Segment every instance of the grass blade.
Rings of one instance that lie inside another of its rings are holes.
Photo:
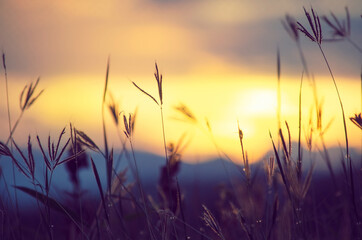
[[[140,90],[140,91],[148,96],[158,105],[159,105],[158,101],[152,96],[141,88],[134,82],[132,82],[134,86]]]
[[[110,63],[109,65],[110,61],[110,58],[108,57],[107,65],[106,74],[105,82],[105,86],[103,94],[103,104],[105,101],[106,96],[108,85],[109,69]]]
[[[20,186],[14,186],[15,188],[20,190],[25,193],[35,198],[39,201],[43,203],[45,205],[47,205],[54,210],[58,211],[58,212],[66,214],[69,218],[70,216],[73,221],[79,221],[79,217],[71,210],[64,206],[60,203],[54,199],[36,191],[32,189],[26,187]]]
[[[109,224],[109,221],[107,209],[105,200],[102,188],[101,183],[97,169],[92,158],[91,157],[91,162],[92,168],[97,184],[100,194],[103,207],[104,208],[107,221]]]
[[[302,191],[302,199],[304,199],[309,189],[311,182],[312,178],[312,174],[315,166],[315,162],[313,162],[313,163],[309,170],[304,183]]]
[[[270,132],[270,137],[272,142],[273,148],[277,161],[278,166],[282,177],[283,182],[286,188],[289,198],[292,199],[291,196],[289,188],[289,185],[283,169],[279,156],[278,152],[276,148],[273,140],[272,137],[271,133]]]
[[[93,150],[97,151],[101,153],[100,149],[99,148],[90,137],[87,136],[84,132],[79,130],[75,130],[77,135],[80,137],[77,140],[79,141],[86,146]]]
[[[108,158],[108,144],[106,131],[106,127],[104,115],[104,111],[105,101],[107,93],[108,82],[109,72],[109,57],[108,57],[106,73],[105,86],[103,95],[102,110],[102,116],[103,134],[104,139],[105,153],[105,159],[107,162]]]
[[[107,178],[108,190],[111,191],[112,179],[113,160],[113,150],[112,148],[109,156],[107,160]]]

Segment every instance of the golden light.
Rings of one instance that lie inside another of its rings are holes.
[[[271,89],[253,89],[245,91],[241,97],[240,104],[242,113],[246,115],[271,115],[271,114],[275,115],[277,106],[277,100],[276,91]]]

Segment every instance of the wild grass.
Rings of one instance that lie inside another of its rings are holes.
[[[237,164],[219,145],[208,120],[202,121],[185,105],[179,104],[175,108],[183,121],[194,125],[209,137],[217,152],[225,174],[226,184],[215,186],[208,183],[200,187],[207,189],[207,195],[199,199],[179,180],[178,176],[183,166],[183,154],[188,144],[182,136],[178,143],[167,142],[163,106],[166,94],[163,90],[163,77],[156,62],[154,76],[157,84],[158,98],[154,97],[133,81],[135,87],[158,105],[161,117],[161,127],[165,161],[159,172],[159,180],[152,183],[156,194],[152,194],[141,176],[141,166],[134,140],[137,112],[126,114],[114,100],[108,88],[109,84],[110,60],[107,61],[104,90],[101,100],[103,138],[94,140],[83,131],[71,124],[62,129],[54,141],[50,135],[44,142],[38,135],[34,140],[30,135],[25,147],[19,145],[13,135],[24,113],[37,102],[44,90],[38,91],[39,79],[23,88],[19,97],[20,117],[12,124],[8,90],[8,76],[4,53],[3,66],[5,74],[9,134],[1,133],[4,141],[0,141],[0,161],[11,161],[15,169],[27,179],[31,187],[18,185],[14,174],[14,185],[10,186],[3,172],[9,169],[1,169],[0,174],[4,190],[0,196],[0,239],[204,239],[246,239],[251,240],[268,239],[362,239],[361,211],[362,207],[362,173],[354,164],[349,149],[346,118],[338,86],[323,48],[322,23],[312,7],[310,12],[303,10],[310,29],[289,15],[281,22],[295,44],[301,60],[302,71],[299,85],[298,134],[295,141],[288,122],[283,119],[281,112],[281,86],[283,82],[281,71],[283,60],[277,50],[277,85],[278,105],[276,110],[277,126],[277,136],[273,136],[270,129],[270,146],[272,153],[263,163],[263,171],[259,164],[251,164],[245,146],[245,135],[238,121],[237,130],[241,150],[240,157],[242,164]],[[333,168],[329,150],[325,143],[324,136],[332,121],[323,126],[323,101],[318,97],[316,83],[313,74],[309,71],[299,37],[300,32],[316,44],[328,69],[341,109],[345,146],[341,148],[341,169]],[[346,7],[346,22],[341,21],[331,12],[331,18],[322,17],[326,25],[333,30],[332,40],[346,40],[360,52],[360,47],[351,39],[350,13]],[[64,165],[73,187],[73,192],[59,192],[53,182],[54,174]],[[302,93],[305,88],[303,84],[305,76],[311,84],[314,98],[309,116],[302,116]],[[83,190],[80,183],[80,169],[90,166],[96,194],[95,198]],[[112,118],[120,141],[118,150],[109,142],[105,118],[107,107]],[[36,203],[36,208],[27,211],[17,204],[20,199],[15,195],[15,207],[10,200],[14,199],[9,189],[29,195]],[[316,160],[313,153],[314,147],[318,150],[329,171],[325,178],[314,174]],[[362,129],[361,112],[349,118],[355,131]],[[226,166],[233,166],[238,172],[236,179]],[[309,123],[304,128],[304,141],[302,136],[303,120],[309,117]],[[119,169],[119,162],[128,160],[126,169]],[[130,170],[134,178],[131,182],[125,177]],[[34,144],[41,153],[40,158],[35,153]],[[100,167],[99,159],[104,160],[104,171]],[[294,153],[293,142],[297,143],[297,154]],[[103,141],[103,148],[96,145],[97,141]],[[307,149],[310,154],[302,155]],[[200,183],[195,182],[193,188]]]

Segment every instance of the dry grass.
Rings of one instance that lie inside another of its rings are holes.
[[[288,123],[282,124],[280,89],[283,80],[281,73],[282,59],[277,51],[278,106],[276,110],[278,136],[270,136],[273,153],[264,163],[264,173],[256,165],[250,164],[244,144],[245,140],[241,125],[237,129],[241,150],[242,166],[236,164],[218,144],[208,120],[202,122],[187,106],[180,104],[174,108],[182,116],[181,120],[195,125],[208,136],[217,151],[227,179],[227,184],[214,187],[207,184],[200,187],[210,188],[202,203],[179,182],[178,175],[182,166],[183,152],[188,144],[182,136],[177,144],[167,143],[163,109],[165,98],[163,90],[163,77],[156,62],[154,75],[157,85],[158,97],[154,97],[134,82],[135,87],[158,105],[160,110],[165,162],[160,170],[159,181],[154,186],[158,195],[151,195],[142,179],[133,138],[136,125],[137,110],[131,114],[126,114],[114,100],[108,89],[110,65],[108,58],[102,102],[102,139],[95,141],[85,133],[72,125],[61,130],[59,136],[53,140],[50,135],[45,143],[37,135],[36,142],[42,159],[35,159],[33,140],[29,135],[25,150],[12,137],[25,111],[37,102],[44,90],[38,91],[39,80],[24,87],[20,95],[20,115],[13,126],[11,119],[10,105],[7,97],[9,133],[2,136],[6,141],[0,143],[0,156],[2,161],[11,161],[18,171],[27,178],[31,187],[8,185],[5,175],[0,174],[5,189],[0,198],[0,239],[25,239],[29,236],[35,239],[116,239],[246,239],[251,240],[268,239],[362,239],[361,217],[362,175],[360,170],[354,167],[349,151],[347,130],[342,100],[334,76],[322,47],[323,40],[322,27],[318,14],[311,7],[311,13],[304,9],[307,25],[303,25],[288,14],[282,24],[296,45],[301,59],[303,70],[300,82],[299,97],[299,118],[296,155],[292,146],[293,138]],[[343,118],[345,145],[341,152],[346,151],[347,161],[341,156],[341,170],[333,169],[328,149],[324,142],[324,135],[330,124],[323,125],[323,101],[318,98],[314,79],[308,69],[300,43],[300,32],[318,46],[328,69],[337,94]],[[325,16],[321,19],[333,30],[332,37],[347,40],[358,49],[358,45],[351,40],[350,16],[346,7],[346,21],[342,22],[332,13],[332,20]],[[302,137],[302,119],[307,117],[301,115],[303,79],[304,73],[314,89],[314,105],[311,109],[308,126],[304,127],[305,142]],[[35,199],[37,208],[30,213],[31,221],[26,220],[21,208],[6,203],[6,199],[12,199],[10,187],[22,192]],[[66,197],[60,197],[52,183],[54,175],[62,164],[66,165],[74,187],[71,193],[61,193]],[[87,166],[89,159],[97,195],[94,200],[80,188],[78,176],[80,168]],[[329,170],[329,176],[318,180],[313,179],[315,162],[312,153],[318,140],[321,145],[320,153]],[[120,153],[110,145],[105,118],[107,107],[120,139]],[[349,119],[356,125],[354,130],[359,131],[362,127],[361,112]],[[239,172],[238,178],[234,179],[226,166],[230,162]],[[128,168],[120,170],[115,162],[128,159]],[[97,159],[104,159],[105,173],[101,174]],[[129,168],[135,180],[130,183],[125,176]],[[3,62],[6,85],[8,80],[4,53]],[[304,145],[309,152],[308,161],[303,157]],[[104,142],[103,148],[96,144],[99,140]],[[329,187],[331,178],[335,186]],[[305,162],[312,162],[307,169]]]

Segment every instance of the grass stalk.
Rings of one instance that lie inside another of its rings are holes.
[[[103,192],[101,187],[99,178],[96,167],[95,166],[92,159],[92,162],[91,160],[93,171],[95,175],[100,193],[108,225],[110,228],[110,222],[107,209],[106,203],[106,199],[110,199],[111,197],[111,188],[112,170],[109,165],[109,154],[108,143],[106,127],[105,118],[105,113],[106,101],[108,86],[109,75],[110,61],[110,57],[108,57],[106,70],[105,83],[102,100],[101,112],[102,116],[102,127],[103,133],[104,149],[104,153],[102,153],[103,156],[105,160],[106,171],[107,181],[107,185],[106,196],[103,195]],[[112,235],[112,234],[113,233],[109,232],[108,233]]]
[[[298,50],[299,55],[302,63],[302,65],[304,69],[304,71],[308,79],[310,79],[310,78],[307,62],[306,62],[304,54],[299,41],[296,42],[296,43]]]
[[[71,145],[73,153],[75,153],[75,158],[74,160],[76,164],[76,172],[78,172],[78,155],[77,140],[76,131],[73,131],[72,126],[70,123],[71,143]],[[84,232],[83,213],[82,200],[80,192],[80,188],[77,184],[76,187],[75,185],[76,189],[74,189],[74,193],[75,193],[78,200],[80,216],[80,225],[81,229],[80,229],[82,233]],[[83,235],[81,235],[81,239],[83,239]],[[73,134],[74,132],[74,136],[73,138]],[[59,145],[59,142],[58,143]]]
[[[163,112],[163,104],[161,99],[160,103],[161,102],[160,106],[161,122],[162,127],[163,141],[164,151],[166,163],[167,173],[167,177],[169,183],[171,181],[170,168],[170,164],[167,151],[166,137],[165,132],[165,128]],[[172,194],[171,193],[171,189],[169,189],[167,194],[169,195],[169,199],[171,199]],[[172,210],[174,206],[170,205],[171,208]],[[156,68],[157,70],[157,66],[156,64]],[[161,78],[162,80],[162,76],[161,74]],[[172,200],[171,203],[172,204],[173,204]]]
[[[362,55],[362,48],[355,43],[350,37],[348,37],[346,38],[349,43],[359,51],[359,53],[361,53]]]
[[[162,127],[163,141],[165,156],[167,166],[168,170],[168,175],[170,174],[169,171],[170,171],[169,166],[167,148],[166,140],[165,129],[164,119],[163,110],[163,105],[160,105],[161,122]]]
[[[357,222],[360,222],[360,217],[358,213],[358,207],[357,209],[356,199],[355,186],[353,172],[352,161],[351,157],[349,153],[349,147],[347,129],[345,117],[345,113],[341,97],[339,91],[338,87],[328,61],[323,50],[320,43],[318,46],[323,56],[323,58],[327,66],[332,79],[338,98],[340,105],[341,110],[343,119],[343,123],[345,138],[346,155],[349,172],[351,193],[352,203],[357,220]]]
[[[103,94],[102,107],[102,121],[103,135],[105,151],[105,158],[107,169],[107,175],[110,171],[108,169],[108,160],[109,158],[108,143],[106,130],[105,117],[105,102],[107,94],[108,83],[109,73],[110,59],[108,56],[107,64],[105,81],[105,85]]]
[[[12,136],[13,132],[11,125],[11,114],[10,109],[9,90],[8,77],[6,63],[5,54],[3,51],[2,55],[2,59],[4,71],[6,92],[6,99],[7,113],[8,121],[9,133],[9,137],[7,141],[6,140],[6,145],[7,145]],[[20,237],[21,240],[22,238],[22,233],[20,219],[20,213],[18,199],[17,192],[16,188],[14,192],[15,197],[16,213],[18,223],[20,227],[20,233],[19,231]],[[13,161],[12,164],[12,169],[13,179],[14,185],[16,185],[15,168]],[[14,127],[16,128],[18,121],[16,121],[16,123]]]
[[[137,179],[136,179],[140,194],[142,199],[143,207],[146,218],[148,230],[150,235],[150,239],[156,240],[157,239],[155,236],[154,231],[153,233],[151,222],[146,203],[146,199],[144,191],[142,185],[141,180],[139,176],[139,170],[135,155],[133,144],[131,139],[129,137],[129,141],[133,158],[135,166],[136,171],[136,175]]]
[[[133,138],[135,124],[136,114],[132,115],[133,114],[129,114],[128,120],[124,114],[123,116],[124,128],[125,128],[124,132],[128,140],[130,145],[134,163],[135,166],[136,180],[140,194],[142,200],[143,206],[143,210],[146,217],[146,220],[148,229],[150,236],[151,239],[155,240],[157,239],[153,231],[150,218],[147,207],[145,194],[144,191],[139,174],[139,170],[135,155],[132,138]]]
[[[334,86],[337,94],[340,106],[343,119],[343,123],[345,139],[346,153],[347,160],[350,159],[349,151],[349,147],[347,129],[345,117],[345,113],[341,97],[339,91],[338,87],[331,69],[328,61],[322,48],[321,44],[317,44],[322,54],[324,60],[326,64],[330,74],[333,81]]]
[[[10,132],[8,139],[7,138],[6,144],[8,144],[11,140],[16,129],[17,129],[18,125],[20,122],[24,114],[24,113],[23,109],[20,113],[20,114],[15,122],[15,123]]]
[[[2,56],[4,72],[5,77],[6,91],[6,97],[7,115],[8,119],[9,135],[10,137],[12,134],[11,120],[10,105],[9,94],[8,77],[6,63],[5,59],[5,55],[3,52]]]
[[[185,222],[186,222],[185,217],[182,201],[181,192],[178,179],[176,176],[177,192],[178,200],[180,208],[181,216],[182,220],[182,224],[184,233],[184,236],[185,240],[188,240],[187,235],[187,230]]]
[[[302,161],[301,142],[301,127],[302,113],[301,109],[302,105],[302,92],[303,80],[304,72],[303,70],[300,82],[299,93],[298,110],[299,114],[298,121],[298,150],[297,169],[297,174],[299,182],[301,181],[302,173]]]
[[[242,204],[240,200],[237,196],[236,189],[234,182],[232,181],[230,173],[226,166],[224,159],[228,160],[228,161],[236,166],[237,166],[233,160],[229,157],[227,153],[223,151],[216,141],[210,127],[207,135],[208,135],[217,152],[218,156],[223,168],[225,173],[227,177],[227,179],[231,187],[233,194],[238,205],[239,208],[240,206],[241,208]],[[246,163],[246,158],[245,158],[243,146],[242,142],[241,140],[242,152],[243,160],[245,160],[244,163]],[[250,187],[250,181],[247,181],[247,185],[249,189]],[[242,174],[243,170],[243,169],[239,168],[239,169]],[[244,165],[244,169],[246,169],[248,167]]]
[[[167,177],[169,182],[170,180],[170,166],[168,157],[166,140],[165,127],[163,109],[163,88],[162,84],[163,82],[163,78],[162,74],[160,74],[157,63],[155,63],[155,69],[154,76],[157,83],[157,87],[159,98],[157,102],[156,98],[141,88],[134,82],[132,82],[135,87],[150,98],[158,105],[160,109],[161,119],[162,130],[163,138],[164,151],[165,155],[165,159],[167,170]],[[168,193],[171,199],[171,193],[169,190],[169,193]]]
[[[228,161],[233,164],[236,168],[238,168],[241,173],[243,172],[243,169],[232,160],[229,156],[218,144],[214,136],[210,125],[208,120],[206,118],[206,127],[202,124],[199,121],[188,107],[182,104],[174,108],[184,116],[186,121],[197,126],[202,132],[206,135],[213,145],[216,151],[218,156],[226,175],[228,181],[232,189],[233,194],[238,204],[238,207],[241,207],[242,205],[239,198],[237,197],[235,184],[233,182],[230,175],[229,171],[226,166],[224,160],[224,159]],[[242,155],[244,163],[246,163],[246,160],[242,143],[242,141],[240,141],[242,148]],[[239,131],[239,139],[242,140],[242,138],[240,139],[242,135],[242,131],[238,127]],[[238,126],[239,127],[239,123]]]
[[[280,84],[281,72],[280,55],[280,52],[278,47],[277,52],[277,128],[278,130],[281,129],[281,88]],[[280,142],[278,137],[278,142],[277,149],[279,153],[280,147]]]
[[[326,56],[321,46],[323,37],[322,36],[322,30],[319,17],[314,11],[312,7],[311,9],[312,15],[304,8],[305,15],[309,23],[309,25],[312,31],[308,31],[303,25],[298,22],[299,27],[298,30],[304,33],[311,41],[316,43],[321,53],[326,64],[333,82],[338,98],[341,110],[343,121],[345,140],[346,155],[345,157],[347,160],[349,174],[349,178],[351,194],[352,205],[358,222],[360,222],[360,218],[358,212],[356,203],[355,188],[352,163],[351,157],[349,153],[349,149],[348,136],[344,109],[342,101],[337,84]],[[335,35],[338,35],[342,37],[349,37],[350,33],[350,19],[348,9],[346,8],[347,21],[347,25],[340,23],[333,13],[331,14],[335,21],[335,24],[331,23],[326,16],[323,18],[327,24],[335,30]]]

